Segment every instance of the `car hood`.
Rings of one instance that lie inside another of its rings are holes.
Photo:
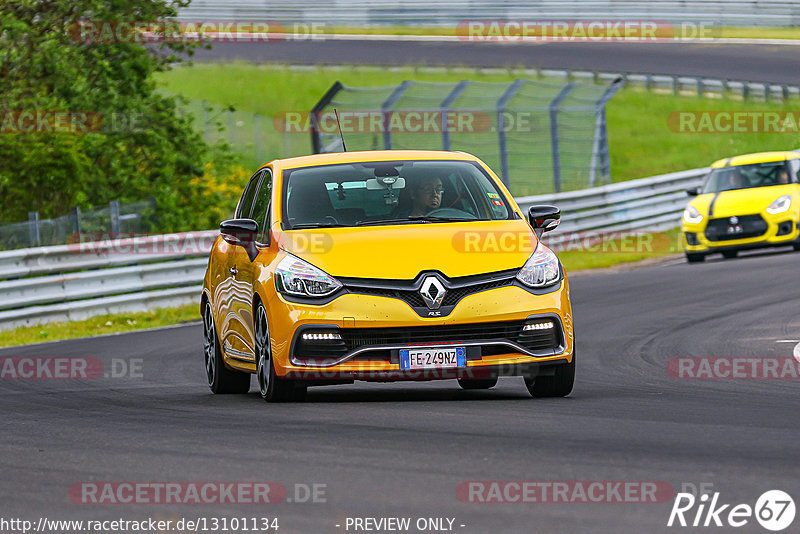
[[[537,241],[533,232],[525,220],[518,220],[427,223],[351,228],[338,228],[286,231],[281,235],[280,248],[312,264],[333,276],[357,278],[393,279],[414,279],[421,271],[436,270],[451,278],[521,268],[532,253]]]
[[[715,194],[702,194],[690,203],[703,214],[708,216],[710,207],[713,201],[713,213],[709,216],[713,218],[760,213],[780,196],[796,193],[797,189],[796,185],[790,184],[786,185],[762,187],[725,191]]]

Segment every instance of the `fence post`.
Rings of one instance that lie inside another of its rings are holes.
[[[597,180],[597,172],[598,166],[604,183],[610,182],[610,163],[606,111],[606,105],[616,92],[621,88],[624,83],[624,79],[620,77],[613,81],[596,103],[596,122],[592,154],[590,166],[590,172],[589,187],[595,187]]]
[[[345,87],[337,79],[334,83],[312,109],[309,114],[310,132],[311,138],[312,152],[315,154],[321,153],[323,149],[321,138],[322,132],[319,126],[319,116],[323,109],[331,103],[336,94]],[[284,133],[288,130],[284,127]]]
[[[29,232],[31,246],[36,247],[41,246],[41,237],[39,223],[39,215],[38,211],[36,212],[28,212]]]
[[[467,80],[463,80],[456,85],[455,87],[440,104],[440,116],[442,136],[442,142],[443,150],[449,151],[451,146],[448,119],[448,112],[450,107],[453,103],[464,90],[470,82]]]
[[[202,111],[203,123],[203,133],[204,141],[208,144],[210,144],[209,139],[209,114],[206,100],[201,100]]]
[[[559,106],[576,84],[575,82],[570,82],[565,86],[549,105],[552,161],[553,169],[554,189],[556,193],[561,192],[561,168],[559,144],[558,121],[557,117]]]
[[[112,236],[121,233],[120,222],[120,205],[118,200],[113,200],[109,202],[110,212],[110,231],[112,234]]]
[[[406,80],[401,83],[383,103],[381,107],[383,118],[383,127],[384,149],[388,150],[391,149],[391,136],[389,114],[392,107],[402,96],[410,85],[411,85],[415,82]]]
[[[504,184],[508,187],[510,184],[510,175],[508,157],[506,133],[505,116],[506,107],[508,102],[525,82],[525,80],[515,80],[498,100],[496,106],[499,152],[501,167],[501,178]]]
[[[75,232],[78,236],[81,232],[81,211],[79,207],[75,206],[70,209],[69,217],[71,225]]]
[[[253,113],[253,125],[254,133],[253,137],[255,146],[256,163],[256,167],[260,167],[263,163],[261,140],[261,124],[260,115]],[[286,154],[281,155],[286,158],[287,154]],[[286,129],[284,126],[284,134]]]

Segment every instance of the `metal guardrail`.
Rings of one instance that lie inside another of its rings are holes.
[[[217,235],[216,230],[91,243],[33,248],[0,252],[0,330],[55,321],[80,320],[93,315],[141,311],[198,302],[210,247]],[[661,230],[679,226],[681,213],[687,202],[686,189],[700,184],[708,169],[703,168],[577,191],[517,198],[517,202],[523,210],[534,204],[548,203],[558,205],[563,211],[562,223],[556,233],[596,230],[620,231],[629,230]]]
[[[320,24],[335,24],[351,26],[410,25],[454,25],[465,20],[652,20],[679,23],[689,22],[698,23],[702,22],[733,26],[800,26],[800,5],[794,0],[659,0],[642,1],[622,0],[543,0],[533,1],[511,0],[475,0],[468,2],[457,0],[440,0],[434,3],[421,0],[320,0],[313,2],[266,0],[194,0],[190,6],[179,11],[179,19],[187,21],[277,21],[301,25]]]
[[[585,190],[517,198],[517,202],[523,211],[535,204],[553,204],[562,209],[561,223],[555,233],[580,232],[591,230],[618,231],[633,230],[647,230],[658,231],[679,226],[682,212],[687,203],[686,189],[700,185],[709,168],[701,168],[631,181],[612,184]]]

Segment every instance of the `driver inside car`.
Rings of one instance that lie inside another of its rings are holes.
[[[414,216],[422,216],[426,215],[433,210],[440,208],[442,203],[442,198],[444,190],[442,180],[437,177],[427,177],[421,179],[416,183],[414,188],[408,192],[412,201],[412,207],[409,215]]]

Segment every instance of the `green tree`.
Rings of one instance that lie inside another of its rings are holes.
[[[218,156],[225,160],[228,151],[209,148],[193,128],[190,117],[182,117],[176,112],[177,98],[159,93],[152,75],[189,56],[198,44],[173,41],[147,44],[135,39],[86,39],[78,29],[89,21],[119,22],[166,21],[174,18],[177,9],[188,4],[188,0],[4,0],[0,1],[0,204],[0,223],[26,219],[28,211],[39,211],[43,217],[63,215],[69,206],[98,206],[116,198],[125,203],[154,197],[158,205],[159,229],[172,231],[203,227],[215,223],[203,217],[214,195],[204,195],[204,165]],[[68,133],[43,133],[38,125],[30,132],[19,132],[24,112],[39,113],[45,123],[49,112],[71,112],[70,118],[86,115],[85,128]],[[94,131],[101,116],[102,131]],[[220,169],[219,158],[213,168]]]

